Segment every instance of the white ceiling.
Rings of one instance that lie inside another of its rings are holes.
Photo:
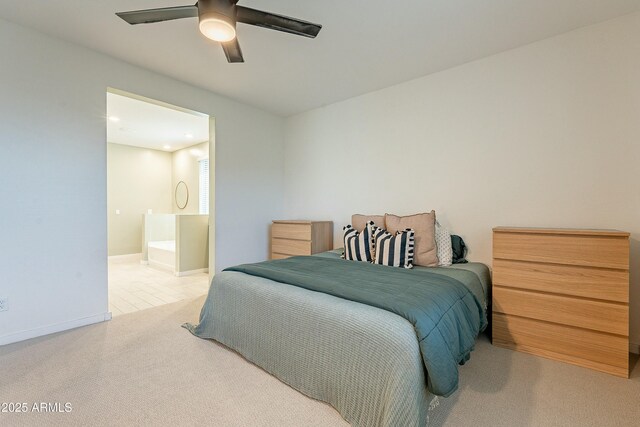
[[[172,152],[184,148],[209,140],[209,120],[208,116],[196,113],[190,113],[111,93],[107,93],[107,142],[154,149]]]
[[[113,14],[118,11],[191,4],[195,0],[113,0],[109,1],[45,0],[16,1],[5,0],[0,3],[0,17],[99,51],[284,116],[294,114],[449,68],[473,60],[640,9],[640,0],[351,0],[240,0],[239,4],[320,23],[324,26],[316,40],[239,24],[238,36],[246,60],[245,64],[228,64],[220,47],[199,34],[195,18],[155,24],[130,26]]]

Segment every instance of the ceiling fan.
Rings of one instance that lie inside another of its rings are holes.
[[[244,61],[241,49],[236,36],[236,23],[243,23],[311,38],[315,38],[321,29],[320,25],[289,17],[253,9],[237,5],[238,0],[200,0],[194,5],[133,11],[116,13],[121,18],[132,25],[159,22],[185,18],[199,17],[199,31],[209,39],[220,42],[229,63],[240,63]]]

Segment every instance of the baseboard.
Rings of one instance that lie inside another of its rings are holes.
[[[175,275],[179,277],[182,277],[197,274],[204,273],[208,273],[210,269],[206,268],[202,268],[204,269],[199,269],[186,271],[182,272],[176,272]]]
[[[630,353],[639,354],[640,354],[640,344],[638,343],[629,342],[629,349]]]
[[[0,337],[0,346],[43,336],[76,328],[102,322],[111,320],[112,316],[111,312],[106,312],[104,313],[84,318],[77,319],[56,324],[10,334]]]
[[[147,260],[140,260],[140,264],[143,265],[149,265],[149,261]]]

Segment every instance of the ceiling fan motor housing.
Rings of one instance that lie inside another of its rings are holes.
[[[235,3],[229,0],[200,0],[197,2],[199,19],[201,21],[208,19],[218,19],[227,22],[235,28],[236,26],[236,7]]]

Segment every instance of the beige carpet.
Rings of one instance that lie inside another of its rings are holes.
[[[203,297],[121,316],[109,322],[12,345],[0,347],[0,402],[25,402],[72,403],[71,413],[0,414],[0,426],[72,425],[127,425],[300,426],[330,426],[346,424],[332,407],[304,396],[220,345],[196,338],[180,327],[181,322],[196,320]],[[636,367],[630,381],[576,367],[493,347],[485,337],[481,338],[469,364],[461,368],[461,388],[450,399],[442,399],[432,418],[432,426],[637,426],[640,419],[640,370]]]

